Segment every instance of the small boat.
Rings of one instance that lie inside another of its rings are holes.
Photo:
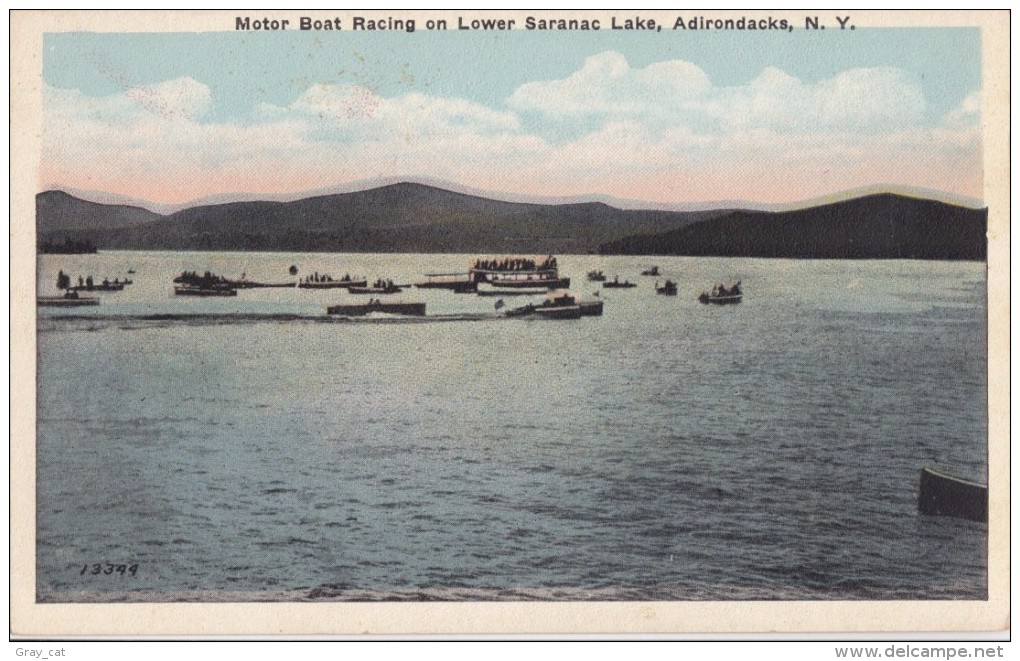
[[[402,291],[401,286],[394,284],[392,280],[384,280],[380,278],[371,286],[352,286],[348,288],[351,294],[369,294],[388,295],[398,293]]]
[[[352,317],[357,316],[364,316],[373,312],[413,316],[425,316],[426,304],[422,302],[397,302],[381,301],[377,299],[371,299],[365,304],[345,304],[329,306],[326,308],[327,314]]]
[[[582,309],[573,295],[569,293],[554,293],[539,305],[531,304],[509,310],[504,315],[510,317],[525,317],[536,316],[547,319],[579,319],[582,315]],[[597,313],[591,312],[592,316]]]
[[[426,281],[414,283],[415,288],[449,289],[455,293],[472,293],[476,291],[477,287],[477,282],[471,279],[469,273],[432,273],[430,274],[425,274]]]
[[[603,288],[632,288],[637,286],[636,284],[625,280],[621,282],[619,279],[619,276],[615,276],[612,281],[607,281],[603,282]]]
[[[606,278],[605,274],[601,271],[592,270],[587,273],[587,280],[594,282],[605,282]]]
[[[957,517],[982,522],[988,522],[988,491],[987,486],[945,473],[939,470],[927,466],[921,469],[918,499],[918,508],[921,514],[927,515]]]
[[[677,284],[672,281],[667,279],[661,288],[656,282],[656,293],[658,294],[670,296],[677,296]]]
[[[710,292],[703,292],[698,299],[702,304],[710,304],[723,305],[740,303],[742,299],[742,292],[740,288],[740,283],[739,281],[730,288],[727,288],[723,285],[716,285]]]
[[[218,297],[237,296],[237,289],[222,286],[214,287],[198,287],[187,285],[174,286],[174,292],[176,296]]]
[[[641,276],[660,276],[660,271],[658,266],[654,265],[649,268],[641,272]]]
[[[44,307],[69,307],[92,306],[98,306],[100,303],[99,299],[94,297],[81,297],[75,292],[69,292],[61,296],[41,296],[37,297],[37,305]]]

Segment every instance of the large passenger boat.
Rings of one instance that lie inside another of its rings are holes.
[[[489,258],[477,258],[469,270],[469,280],[477,285],[486,282],[493,287],[506,288],[529,288],[562,289],[570,287],[570,278],[560,276],[556,257],[551,255],[541,258],[508,256]]]

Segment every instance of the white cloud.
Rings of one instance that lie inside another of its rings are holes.
[[[518,111],[544,114],[552,120],[590,118],[597,115],[639,118],[654,127],[690,126],[720,134],[746,127],[773,127],[803,131],[824,128],[872,132],[924,121],[924,100],[919,82],[902,70],[887,68],[852,69],[816,83],[805,83],[774,67],[766,67],[758,77],[743,86],[714,87],[706,73],[693,63],[678,60],[653,64],[640,70],[631,68],[622,54],[607,52],[587,59],[581,69],[565,79],[528,83],[518,88],[508,99],[508,105]]]
[[[508,106],[517,111],[542,113],[554,118],[572,118],[594,115],[638,116],[644,114],[656,114],[662,110],[681,108],[692,99],[700,99],[710,88],[710,83],[704,72],[694,64],[678,61],[659,63],[637,71],[631,69],[623,55],[616,52],[606,52],[586,59],[581,69],[564,80],[526,83],[516,90],[508,100]]]
[[[630,198],[712,196],[727,185],[735,190],[728,197],[797,199],[819,196],[819,172],[844,187],[884,183],[891,178],[914,178],[913,185],[938,187],[924,171],[940,172],[943,187],[960,163],[980,163],[979,96],[975,93],[942,118],[930,118],[919,82],[907,72],[889,68],[851,69],[825,80],[806,82],[770,66],[745,84],[717,87],[696,64],[675,60],[633,69],[621,53],[607,52],[588,58],[577,71],[561,80],[531,82],[519,87],[501,108],[414,92],[388,98],[361,86],[313,84],[287,106],[259,104],[243,124],[208,121],[214,98],[208,86],[187,77],[100,98],[89,97],[73,89],[44,89],[44,174],[47,182],[179,202],[214,193],[240,190],[286,193],[380,176],[430,177],[514,193],[560,195],[601,193]],[[783,181],[784,189],[740,190],[745,181]],[[980,179],[980,171],[959,174],[970,185]],[[980,191],[955,191],[978,197]]]
[[[318,131],[317,135],[322,139],[362,139],[383,140],[396,135],[411,139],[459,134],[478,135],[492,135],[515,131],[520,123],[513,113],[495,110],[465,100],[441,98],[415,93],[393,98],[385,98],[364,87],[317,84],[308,89],[291,104],[285,107],[262,105],[259,110],[262,117],[270,120],[285,117],[308,122],[309,128]]]

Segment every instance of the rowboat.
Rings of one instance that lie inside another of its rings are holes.
[[[927,466],[921,469],[918,499],[918,510],[925,515],[945,516],[969,519],[986,523],[988,519],[988,493],[987,486],[952,475]]]

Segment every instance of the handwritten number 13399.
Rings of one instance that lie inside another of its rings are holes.
[[[115,573],[122,576],[128,574],[133,577],[136,576],[139,567],[138,563],[129,565],[125,564],[99,563],[84,564],[79,574],[82,575],[90,574],[95,575],[111,575]]]

